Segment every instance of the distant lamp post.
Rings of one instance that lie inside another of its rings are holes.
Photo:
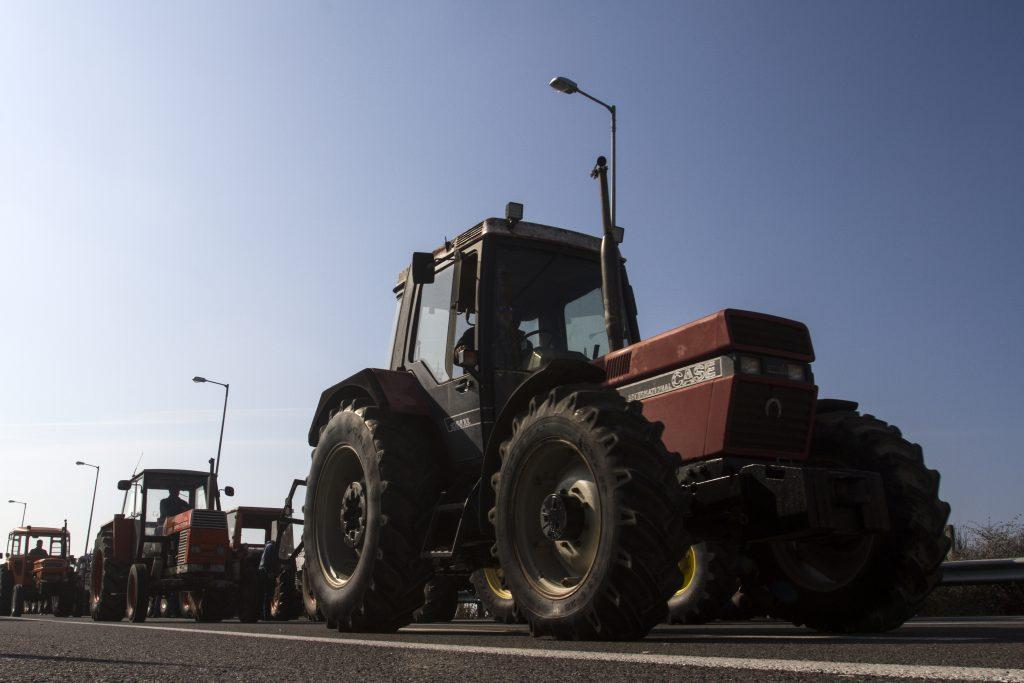
[[[219,465],[220,461],[226,415],[226,409],[228,400],[229,388],[229,384],[217,382],[199,376],[195,376],[192,381],[196,383],[211,383],[219,385],[225,389],[224,402],[222,414],[222,420],[216,460],[214,471],[215,476],[219,474]]]
[[[91,536],[91,524],[93,520],[93,515],[98,484],[98,475],[100,470],[99,466],[80,461],[76,461],[76,466],[85,466],[94,468],[95,470],[94,488],[87,531],[85,538],[85,548],[82,555],[88,554],[89,546],[89,540]]]
[[[21,520],[21,526],[24,526],[25,522],[25,517],[27,506],[26,502],[19,501],[11,499],[12,500],[8,500],[8,503],[13,504],[20,504],[23,506],[23,510]]]
[[[549,82],[549,86],[558,91],[567,94],[580,94],[608,110],[611,116],[611,205],[610,209],[612,226],[617,226],[616,219],[616,210],[617,206],[616,193],[617,170],[616,163],[616,105],[610,105],[596,98],[579,88],[578,84],[570,79],[559,75]]]

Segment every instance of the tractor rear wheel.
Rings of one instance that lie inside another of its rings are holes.
[[[258,571],[254,563],[247,558],[242,564],[239,586],[239,597],[238,618],[241,623],[253,623],[258,621],[260,616],[260,599],[261,595]]]
[[[311,591],[309,585],[308,574],[304,568],[300,573],[300,579],[304,612],[308,620],[316,622],[320,622],[324,621],[324,616],[320,611],[315,596]]]
[[[10,617],[19,617],[23,615],[25,608],[25,592],[24,588],[21,584],[13,585],[11,604],[10,602]]]
[[[13,593],[13,576],[2,566],[0,566],[0,616],[8,616],[11,610]]]
[[[433,573],[430,564],[419,556],[435,504],[440,492],[430,437],[412,420],[364,402],[349,402],[333,415],[320,434],[307,481],[304,571],[321,612],[342,631],[393,632],[411,622],[413,614],[423,601],[423,586]]]
[[[683,582],[668,603],[670,624],[703,624],[715,620],[726,603],[737,590],[738,580],[726,548],[720,545],[702,542],[689,547],[679,564],[683,577]]]
[[[148,575],[147,566],[142,563],[135,563],[130,567],[127,586],[126,615],[129,622],[136,623],[141,623],[145,621],[148,613],[150,599],[148,587]]]
[[[516,420],[510,438],[500,447],[501,468],[492,480],[496,490],[496,505],[491,515],[496,527],[498,557],[515,600],[530,623],[532,635],[578,640],[621,640],[642,638],[667,615],[667,602],[681,582],[677,550],[689,544],[682,523],[681,491],[675,476],[679,458],[670,456],[661,442],[661,427],[645,420],[639,403],[628,403],[615,391],[580,385],[555,388],[545,397],[533,398],[527,411]]]
[[[303,611],[302,599],[296,588],[294,570],[286,566],[275,580],[270,607],[270,617],[276,621],[289,621],[298,617]]]
[[[899,430],[869,415],[862,415],[852,410],[821,414],[816,421],[809,464],[872,471],[881,474],[891,528],[885,533],[811,541],[793,541],[756,545],[751,548],[757,571],[756,576],[744,578],[744,591],[763,598],[770,615],[821,631],[842,633],[887,631],[898,627],[913,615],[941,578],[941,565],[950,544],[943,531],[951,507],[938,498],[939,474],[925,467],[920,446],[904,440]]]
[[[470,578],[475,594],[482,604],[483,608],[497,623],[512,624],[526,623],[526,620],[518,609],[504,576],[503,570],[498,567],[488,567],[474,572]]]
[[[100,534],[97,538],[94,548],[91,579],[91,597],[90,612],[94,621],[120,621],[125,615],[128,566],[115,560],[113,556],[113,539],[111,534]]]
[[[458,582],[451,576],[437,575],[424,586],[424,601],[421,607],[414,613],[414,623],[438,623],[449,622],[454,619],[458,606]]]
[[[72,616],[75,610],[75,587],[73,583],[65,583],[59,587],[56,595],[51,596],[50,601],[50,612],[56,617],[63,618]]]
[[[196,622],[211,623],[218,622],[230,617],[233,609],[232,598],[237,599],[233,592],[222,587],[213,587],[198,591],[189,591],[189,601],[193,617]]]

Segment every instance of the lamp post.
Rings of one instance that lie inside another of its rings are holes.
[[[219,465],[221,457],[221,453],[226,415],[226,410],[229,392],[229,384],[207,379],[203,377],[197,376],[193,378],[193,382],[198,383],[212,383],[223,387],[225,390],[222,418],[216,461],[214,468],[214,476],[219,475]],[[214,494],[212,491],[210,495],[211,499]]]
[[[617,170],[616,163],[616,107],[606,103],[579,88],[578,84],[571,79],[558,75],[549,82],[549,86],[558,91],[567,94],[573,94],[578,93],[608,110],[611,116],[611,205],[610,210],[612,226],[616,228],[616,210],[617,206],[616,193]]]
[[[94,488],[86,537],[85,538],[85,548],[82,555],[88,554],[89,544],[89,540],[91,536],[91,524],[93,520],[93,515],[98,484],[98,475],[100,470],[99,466],[80,461],[76,461],[76,466],[85,466],[95,468]]]
[[[21,522],[21,526],[24,526],[25,521],[25,517],[27,506],[26,502],[19,501],[11,499],[7,503],[16,504],[21,504],[23,507]]]

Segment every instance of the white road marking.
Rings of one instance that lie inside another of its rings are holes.
[[[707,668],[855,676],[880,676],[903,679],[925,679],[1024,682],[1024,669],[1001,668],[815,661],[776,659],[761,659],[708,656],[668,655],[530,648],[516,648],[361,639],[341,637],[321,637],[177,627],[88,621],[62,621],[22,617],[17,620],[63,625],[124,628],[190,634],[201,633],[211,635],[297,642],[309,642],[336,645],[473,655],[509,656],[530,658]]]

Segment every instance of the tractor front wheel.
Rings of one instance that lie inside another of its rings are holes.
[[[678,462],[662,446],[660,427],[644,419],[639,403],[628,403],[615,391],[586,386],[563,386],[531,401],[529,409],[516,420],[510,437],[500,448],[501,468],[492,481],[496,490],[496,505],[491,515],[496,527],[498,557],[514,599],[530,623],[532,635],[577,640],[622,640],[642,638],[667,615],[667,602],[681,582],[678,549],[689,545],[682,524],[681,490],[674,475]]]
[[[950,543],[942,533],[951,507],[938,498],[939,473],[925,467],[920,446],[904,440],[899,430],[871,416],[849,411],[821,414],[816,421],[809,464],[875,472],[881,475],[889,517],[889,530],[883,533],[808,541],[787,541],[751,546],[757,575],[744,578],[744,592],[761,597],[771,615],[826,632],[884,632],[898,627],[911,617],[941,578],[941,567]]]
[[[367,403],[349,402],[334,414],[320,434],[307,480],[304,571],[318,606],[329,623],[337,622],[339,630],[361,632],[393,632],[410,623],[423,598],[423,587],[433,571],[429,563],[420,557],[432,511],[440,492],[430,437],[413,420]]]
[[[140,623],[145,621],[149,607],[148,573],[146,564],[136,563],[130,567],[127,586],[126,615],[129,622]]]
[[[424,586],[424,601],[421,607],[414,613],[414,623],[438,623],[449,622],[454,619],[458,606],[458,583],[452,576],[437,575]]]
[[[526,620],[518,609],[504,576],[503,570],[499,567],[488,567],[474,572],[470,578],[475,594],[480,601],[484,610],[497,622],[507,624],[513,624],[526,623]]]
[[[702,542],[689,547],[679,564],[683,577],[683,582],[669,601],[669,622],[675,624],[702,624],[715,620],[726,603],[738,588],[738,580],[727,550],[724,546]]]

